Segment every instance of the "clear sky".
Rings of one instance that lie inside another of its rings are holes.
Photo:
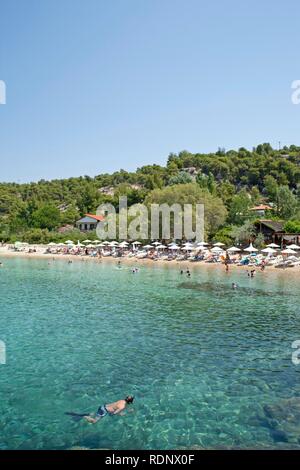
[[[300,145],[300,107],[291,103],[291,82],[300,78],[300,0],[254,0],[250,1],[232,0],[205,1],[193,0],[0,0],[0,79],[5,81],[7,89],[7,104],[0,107],[0,181],[32,181],[82,175],[94,175],[121,169],[134,170],[141,165],[154,163],[165,164],[168,154],[182,150],[208,152],[223,148],[251,147],[267,140],[274,146],[294,143]]]

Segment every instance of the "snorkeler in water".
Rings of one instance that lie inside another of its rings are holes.
[[[125,398],[109,404],[105,404],[99,407],[96,413],[92,414],[82,414],[70,412],[64,413],[76,418],[82,418],[86,419],[90,423],[95,424],[102,418],[108,415],[112,416],[115,415],[120,414],[126,409],[127,405],[132,404],[134,400],[133,396],[130,395]]]

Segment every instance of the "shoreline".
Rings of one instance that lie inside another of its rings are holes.
[[[37,252],[33,253],[12,251],[4,247],[0,247],[0,262],[2,257],[7,259],[12,258],[35,259],[53,260],[51,259],[66,261],[87,262],[91,262],[100,264],[105,263],[116,263],[120,261],[130,266],[142,265],[147,266],[168,266],[179,269],[184,268],[216,269],[225,271],[225,266],[221,263],[210,263],[199,261],[181,260],[183,261],[173,260],[169,261],[159,259],[154,261],[146,258],[139,259],[126,257],[116,258],[110,256],[101,258],[88,256],[83,256],[71,254],[55,254],[45,253],[46,247],[36,246]],[[264,273],[277,272],[282,274],[291,273],[296,276],[300,272],[298,267],[291,267],[283,269],[272,266],[266,266]],[[229,273],[236,270],[246,272],[251,268],[260,271],[259,267],[243,265],[230,264]]]

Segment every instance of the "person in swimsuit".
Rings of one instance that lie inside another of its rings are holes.
[[[84,418],[90,423],[94,424],[107,415],[111,415],[110,416],[114,415],[119,414],[126,409],[126,406],[133,403],[134,397],[130,395],[123,399],[122,399],[112,403],[100,406],[97,411],[94,415],[94,417],[91,415],[85,415]]]

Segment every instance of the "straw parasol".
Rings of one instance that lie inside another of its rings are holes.
[[[264,252],[262,253],[272,254],[276,253],[277,250],[274,249],[270,247],[268,247],[260,251]]]
[[[295,250],[300,250],[300,246],[299,246],[295,244],[291,244],[293,245],[289,245],[288,248]]]
[[[274,243],[270,243],[272,244],[268,244],[267,247],[270,248],[280,248],[280,246]]]
[[[249,245],[250,246],[246,248],[242,251],[253,253],[251,252],[256,252],[259,250],[255,248],[252,244],[252,243]]]
[[[294,254],[298,253],[294,250],[290,248],[286,248],[288,249],[282,250],[281,254],[286,255],[290,254]]]
[[[218,246],[216,246],[212,248],[211,251],[213,253],[220,253],[224,251],[223,249]]]

